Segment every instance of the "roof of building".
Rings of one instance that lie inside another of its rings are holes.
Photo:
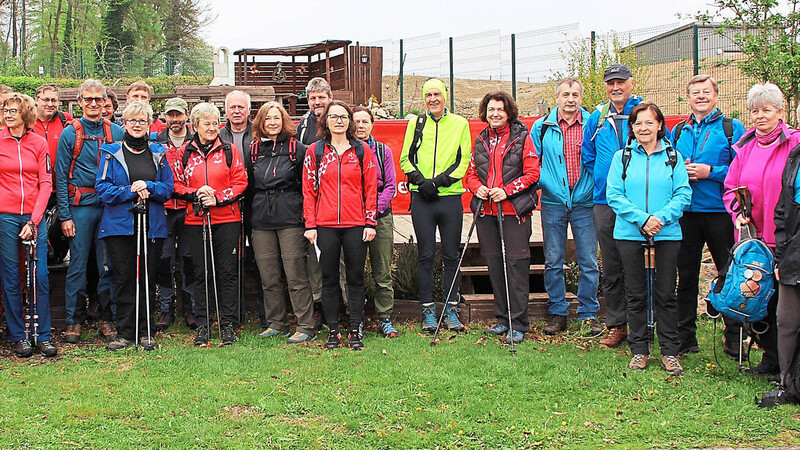
[[[348,40],[327,40],[315,43],[291,46],[259,49],[240,49],[234,52],[234,55],[246,55],[275,56],[313,56],[328,51],[346,47],[352,42]]]

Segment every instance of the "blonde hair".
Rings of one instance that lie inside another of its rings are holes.
[[[152,124],[153,120],[153,109],[149,104],[142,101],[134,101],[127,105],[123,111],[122,116],[125,120],[129,119],[137,115],[143,114],[147,117],[148,123]]]
[[[197,126],[202,119],[212,119],[218,123],[220,119],[220,111],[215,105],[206,102],[202,102],[193,107],[190,114],[190,121],[193,128],[197,128]]]
[[[5,99],[2,106],[5,108],[10,102],[16,104],[19,113],[26,128],[31,129],[35,123],[36,119],[36,108],[34,100],[28,95],[16,92],[12,92]]]

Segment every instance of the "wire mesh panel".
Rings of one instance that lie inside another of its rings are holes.
[[[456,77],[466,79],[497,80],[501,78],[502,69],[501,64],[501,37],[500,30],[494,30],[485,32],[455,37],[453,39],[453,72]],[[449,54],[446,54],[442,62],[442,73],[449,73]]]
[[[563,72],[568,68],[563,56],[563,50],[567,47],[568,43],[581,38],[578,23],[568,25],[524,32],[516,34],[516,68],[518,81],[533,83],[550,81],[556,73]],[[511,60],[509,51],[507,69],[504,70],[504,78],[511,80]],[[508,49],[510,49],[510,36]]]

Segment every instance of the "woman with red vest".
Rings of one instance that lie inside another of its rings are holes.
[[[10,340],[15,341],[14,352],[18,357],[30,357],[35,350],[47,357],[56,356],[57,350],[50,342],[50,321],[49,288],[47,262],[47,229],[43,217],[51,191],[51,175],[48,162],[48,145],[46,140],[31,131],[36,118],[35,104],[31,97],[18,93],[10,93],[2,103],[2,117],[4,125],[0,131],[0,278],[2,282],[2,296]],[[19,260],[19,241],[26,243],[25,251],[33,250],[38,258],[35,275],[36,282],[35,293],[27,288],[28,305],[22,306],[22,295],[25,283],[20,279]],[[35,312],[29,308],[35,303]]]
[[[341,347],[341,335],[338,330],[339,286],[339,266],[340,252],[344,251],[349,310],[349,346],[355,350],[363,349],[361,330],[365,293],[364,284],[364,267],[368,242],[375,238],[377,199],[377,173],[372,151],[369,145],[355,137],[355,126],[352,109],[344,102],[333,100],[328,105],[318,121],[317,134],[320,140],[310,145],[305,155],[303,173],[303,208],[306,230],[304,235],[319,254],[323,280],[322,293],[322,303],[330,330],[325,347],[331,349]]]
[[[235,326],[239,321],[236,313],[238,284],[237,257],[236,251],[241,225],[241,217],[238,200],[247,187],[247,177],[240,153],[233,144],[223,144],[218,135],[220,114],[216,106],[209,103],[200,103],[191,110],[190,120],[195,132],[194,138],[183,145],[179,152],[180,158],[176,165],[175,176],[175,191],[178,197],[188,201],[185,223],[187,238],[191,248],[196,280],[195,287],[197,334],[194,340],[195,345],[207,345],[210,337],[209,321],[211,302],[207,302],[207,309],[202,300],[212,298],[213,293],[206,293],[206,284],[217,288],[216,297],[219,304],[218,319],[222,328],[220,339],[225,346],[237,341]],[[211,231],[210,236],[203,233],[204,223],[209,223]],[[216,273],[216,281],[211,277]]]
[[[528,310],[531,222],[530,214],[536,206],[536,195],[533,186],[538,180],[540,169],[537,155],[527,128],[518,118],[518,108],[512,97],[504,91],[486,94],[479,106],[479,118],[489,124],[476,138],[469,166],[464,178],[465,187],[473,193],[471,208],[473,212],[482,211],[478,214],[476,226],[482,255],[486,260],[495,297],[494,311],[497,321],[486,333],[503,336],[509,334],[513,342],[521,342],[529,328]],[[502,222],[506,255],[504,261],[501,249],[499,226]],[[506,293],[504,270],[507,271],[509,293]],[[504,218],[501,222],[497,221],[500,207]],[[507,311],[509,302],[511,306],[511,312]]]

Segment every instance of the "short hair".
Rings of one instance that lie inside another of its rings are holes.
[[[111,88],[107,87],[105,89],[107,98],[111,100],[112,104],[113,107],[115,111],[117,110],[119,106],[119,102],[117,96],[113,91]]]
[[[635,135],[633,129],[634,124],[636,121],[639,113],[645,110],[649,110],[653,112],[657,120],[661,126],[657,134],[657,138],[660,140],[664,138],[666,134],[666,126],[663,113],[655,103],[651,102],[642,102],[632,109],[629,114],[628,125],[629,130],[628,135],[630,139],[635,139]]]
[[[56,84],[52,83],[47,83],[40,85],[35,91],[35,96],[40,96],[38,95],[45,91],[51,90],[55,91],[56,95],[60,94],[59,93],[59,88]]]
[[[347,138],[350,139],[355,137],[356,126],[353,120],[353,111],[349,105],[342,101],[338,100],[332,100],[326,107],[317,124],[317,137],[326,140],[331,140],[331,133],[327,123],[327,116],[330,109],[334,106],[340,106],[344,108],[349,116],[348,127],[346,133]]]
[[[268,135],[264,124],[265,118],[269,112],[270,109],[277,108],[282,120],[282,127],[280,133],[289,136],[294,136],[296,132],[295,126],[285,108],[280,103],[273,101],[265,103],[259,108],[251,127],[254,142]]]
[[[332,92],[330,84],[322,77],[313,77],[308,83],[305,89],[307,95],[313,92],[324,92],[331,96],[332,96]]]
[[[572,77],[565,77],[558,81],[555,87],[555,96],[558,97],[560,93],[561,89],[563,85],[571,86],[578,83],[579,89],[579,93],[583,96],[584,87],[581,81],[576,78]]]
[[[229,98],[234,95],[243,95],[246,99],[248,109],[252,108],[251,107],[251,95],[246,92],[239,90],[233,90],[226,95],[224,103],[227,110]]]
[[[130,94],[131,92],[136,91],[144,91],[148,92],[150,98],[152,98],[154,94],[154,88],[145,82],[140,80],[133,83],[129,86],[126,92],[126,96]]]
[[[212,119],[219,122],[220,118],[220,112],[216,105],[202,101],[193,107],[190,114],[190,122],[195,129],[202,119]]]
[[[781,110],[784,109],[784,95],[778,86],[770,82],[766,82],[764,83],[758,83],[752,86],[748,92],[747,99],[747,106],[750,111],[760,108],[768,104],[770,104]]]
[[[142,101],[137,100],[127,104],[125,108],[122,113],[122,118],[126,120],[131,118],[137,115],[143,114],[147,117],[148,123],[152,124],[153,120],[153,109],[149,104]]]
[[[0,85],[0,93],[12,93],[13,91],[14,90],[10,87],[6,85]]]
[[[30,96],[17,92],[11,92],[4,101],[2,106],[5,107],[10,103],[16,104],[26,129],[31,129],[35,123],[37,119],[35,102]]]
[[[365,112],[369,114],[371,124],[372,122],[373,124],[375,120],[374,117],[373,112],[368,108],[362,105],[359,105],[354,108],[353,109],[353,115],[358,112]]]
[[[88,90],[97,90],[101,91],[104,99],[107,98],[105,87],[100,81],[90,78],[81,83],[78,89],[77,98],[79,100],[83,97],[83,93]]]
[[[479,117],[482,122],[487,122],[487,110],[488,104],[491,100],[502,101],[504,104],[504,108],[508,116],[508,122],[510,123],[516,121],[518,117],[518,108],[516,103],[513,99],[511,95],[503,91],[498,91],[496,92],[489,93],[484,96],[479,105]]]
[[[709,80],[712,84],[715,93],[719,94],[719,86],[717,81],[711,76],[707,74],[699,74],[692,77],[689,81],[686,86],[686,91],[689,95],[692,85],[699,83],[702,83]]]

